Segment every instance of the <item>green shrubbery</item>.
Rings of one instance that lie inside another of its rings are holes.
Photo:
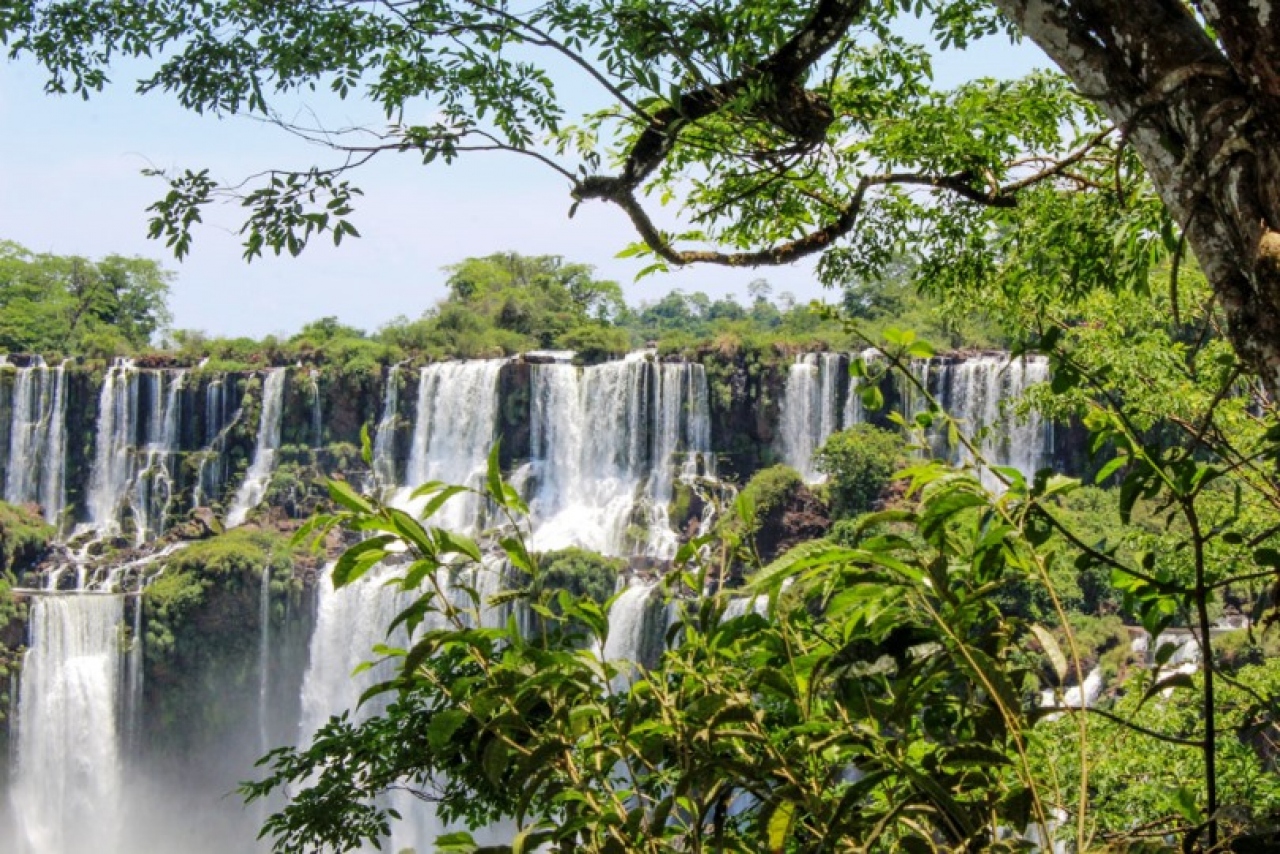
[[[563,590],[576,598],[588,598],[602,605],[614,592],[618,579],[626,569],[626,561],[619,558],[611,558],[578,548],[569,548],[540,554],[540,587],[549,590]]]
[[[816,453],[814,459],[817,469],[827,475],[826,493],[833,518],[846,518],[870,511],[877,505],[895,473],[906,460],[906,443],[901,434],[885,430],[869,424],[856,424],[848,429],[832,434]]]
[[[269,569],[274,599],[291,594],[298,587],[293,580],[295,549],[286,536],[263,530],[237,529],[210,539],[196,542],[166,558],[163,572],[145,589],[143,599],[146,618],[146,655],[163,672],[171,672],[164,665],[177,665],[187,659],[217,652],[221,647],[233,647],[254,641],[262,574]]]
[[[43,552],[55,535],[55,529],[32,509],[0,502],[0,574],[19,574]]]

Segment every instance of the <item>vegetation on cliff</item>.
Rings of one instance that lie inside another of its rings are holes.
[[[19,576],[42,555],[54,538],[55,528],[47,523],[36,509],[0,502],[0,575],[9,578]]]
[[[145,588],[142,599],[145,617],[145,652],[149,675],[169,696],[179,697],[184,692],[173,685],[189,678],[209,679],[209,660],[242,658],[248,661],[259,636],[263,578],[270,586],[270,619],[277,624],[302,587],[298,571],[302,556],[286,536],[266,530],[237,529],[209,539],[191,543],[165,558],[162,572]]]

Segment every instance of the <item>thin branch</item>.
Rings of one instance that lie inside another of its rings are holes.
[[[1142,726],[1130,720],[1103,709],[1094,707],[1054,706],[1045,708],[1046,711],[1074,714],[1084,711],[1104,718],[1140,734],[1168,743],[1180,746],[1199,748],[1204,744],[1202,739],[1191,739],[1168,735]]]
[[[548,47],[562,54],[581,68],[615,98],[619,102],[645,121],[650,126],[656,126],[654,117],[631,100],[615,85],[580,55],[542,29],[512,13],[475,0],[465,0],[472,6],[507,21],[512,24],[533,34],[535,39],[523,38],[530,44]]]

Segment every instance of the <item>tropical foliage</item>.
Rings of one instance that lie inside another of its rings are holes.
[[[167,298],[172,276],[151,260],[112,255],[95,262],[83,258],[36,254],[12,242],[0,242],[0,351],[60,354],[75,353],[96,356],[122,355],[148,347],[169,322]]]

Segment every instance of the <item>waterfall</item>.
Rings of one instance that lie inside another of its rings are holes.
[[[812,457],[830,435],[841,428],[840,417],[850,407],[840,400],[839,390],[842,371],[847,367],[843,354],[821,353],[798,354],[794,364],[790,367],[780,406],[780,424],[779,445],[783,461],[801,474],[806,482],[819,482],[825,478],[815,467]]]
[[[395,438],[398,415],[399,365],[393,365],[388,369],[381,417],[376,427],[372,451],[372,465],[374,482],[378,487],[387,488],[397,483],[397,468],[395,456]]]
[[[868,381],[865,377],[855,378],[850,376],[843,412],[843,429],[847,429],[853,425],[865,422],[867,414],[864,410],[860,390]],[[881,357],[880,351],[874,348],[868,348],[858,353],[851,354],[851,359],[859,359],[868,367],[877,362]]]
[[[30,367],[16,369],[12,396],[7,469],[3,500],[13,504],[38,503],[47,522],[59,527],[65,503],[65,465],[66,373],[64,364],[51,370],[38,356]]]
[[[937,395],[944,409],[961,422],[961,427],[976,443],[989,464],[1016,468],[1028,477],[1048,462],[1052,439],[1051,424],[1034,411],[1018,416],[1012,410],[1012,405],[1021,398],[1031,386],[1049,380],[1048,361],[1042,357],[1029,357],[1013,360],[1004,355],[985,355],[949,362],[937,362],[932,372],[936,379]],[[945,437],[939,434],[935,439],[935,449],[957,463],[972,463],[972,456],[965,447],[946,448]],[[985,468],[980,475],[988,488],[998,488],[999,480]]]
[[[485,474],[488,454],[497,434],[498,400],[498,377],[505,360],[439,362],[421,369],[404,490],[398,500],[402,504],[411,489],[430,481],[479,487]],[[483,507],[476,496],[461,495],[451,499],[430,522],[457,531],[470,531],[477,527]]]
[[[649,478],[649,512],[647,522],[648,538],[645,549],[646,556],[663,559],[672,559],[678,546],[678,536],[670,527],[669,508],[674,496],[675,482],[693,483],[700,475],[714,473],[714,461],[711,446],[709,392],[704,368],[701,364],[661,363],[656,366],[658,377],[652,411],[655,428],[652,432],[652,473]]]
[[[283,395],[286,375],[286,368],[275,368],[268,372],[263,385],[262,407],[253,459],[227,513],[226,527],[236,527],[243,524],[249,512],[259,504],[265,495],[275,464],[275,457],[280,445]]]
[[[262,571],[259,595],[259,639],[258,674],[259,678],[258,697],[259,751],[264,756],[273,746],[270,741],[269,730],[270,662],[270,618],[271,565],[269,560],[264,566]]]
[[[658,583],[634,581],[615,598],[608,613],[608,634],[600,655],[603,660],[616,663],[624,662],[651,667],[656,664],[665,647],[668,609],[653,597]],[[612,687],[615,691],[623,689],[630,681],[624,673],[615,679]]]
[[[390,693],[376,697],[356,708],[361,692],[394,674],[396,661],[384,661],[354,676],[353,672],[362,662],[373,658],[372,648],[379,643],[404,647],[409,640],[402,626],[389,638],[385,630],[392,620],[415,596],[387,583],[394,576],[395,568],[377,567],[356,582],[339,589],[333,589],[330,566],[326,568],[319,584],[317,619],[310,646],[310,662],[303,681],[300,735],[304,744],[333,715],[349,711],[356,722],[385,711]],[[402,790],[388,794],[388,805],[398,810],[403,818],[392,825],[389,850],[433,851],[435,838],[451,829],[437,818],[432,807]],[[481,567],[465,580],[485,597],[496,591],[497,573]],[[499,827],[476,832],[477,841],[510,841],[510,830]],[[441,570],[438,579],[451,602],[470,607],[448,582],[449,570]],[[429,615],[419,631],[445,626],[440,615]]]
[[[77,854],[115,851],[120,825],[121,772],[117,733],[121,654],[119,628],[123,614],[122,595],[77,594],[34,597],[30,610],[31,644],[22,667],[18,721],[16,776],[11,795],[19,830],[18,846],[26,854]]]
[[[144,448],[145,462],[137,476],[133,507],[136,524],[135,543],[140,546],[163,531],[173,496],[176,472],[173,468],[180,445],[179,429],[180,425],[179,409],[186,371],[177,371],[165,393],[165,373],[152,372],[145,375],[150,385],[152,405],[147,426],[147,442]],[[163,398],[165,402],[162,408],[154,404]]]
[[[309,388],[311,399],[311,417],[312,447],[317,449],[323,447],[323,426],[322,403],[317,371],[313,370],[309,373]]]
[[[120,360],[106,372],[99,397],[98,420],[88,499],[89,529],[101,535],[120,533],[126,510],[133,520],[135,545],[142,544],[162,531],[174,490],[174,464],[179,447],[179,406],[185,372],[177,372],[165,392],[166,372],[139,371],[128,360]]]
[[[133,460],[132,450],[137,430],[137,385],[132,381],[135,371],[131,361],[119,360],[105,375],[99,399],[94,461],[91,472],[88,505],[90,529],[103,534],[120,530],[120,509],[124,506]]]
[[[226,475],[224,453],[227,434],[239,421],[241,410],[237,408],[228,413],[228,407],[233,401],[233,395],[227,394],[227,378],[219,377],[209,382],[205,390],[204,429],[203,446],[200,452],[192,499],[192,509],[198,508],[216,500],[224,484]]]
[[[131,753],[139,746],[142,720],[142,706],[144,679],[144,661],[143,606],[142,591],[145,585],[140,576],[136,593],[132,598],[132,615],[129,642],[126,654],[126,663],[124,709],[124,746]]]
[[[676,471],[696,472],[699,464],[711,471],[709,408],[705,373],[700,365],[653,363],[647,353],[635,353],[623,360],[583,369],[561,364],[533,365],[531,373],[531,439],[535,485],[531,503],[535,550],[549,550],[578,546],[613,556],[638,552],[661,558],[674,552],[674,538],[665,526]],[[675,458],[682,451],[687,456],[683,468]],[[659,522],[636,531],[635,523]],[[639,519],[636,510],[649,511]]]

